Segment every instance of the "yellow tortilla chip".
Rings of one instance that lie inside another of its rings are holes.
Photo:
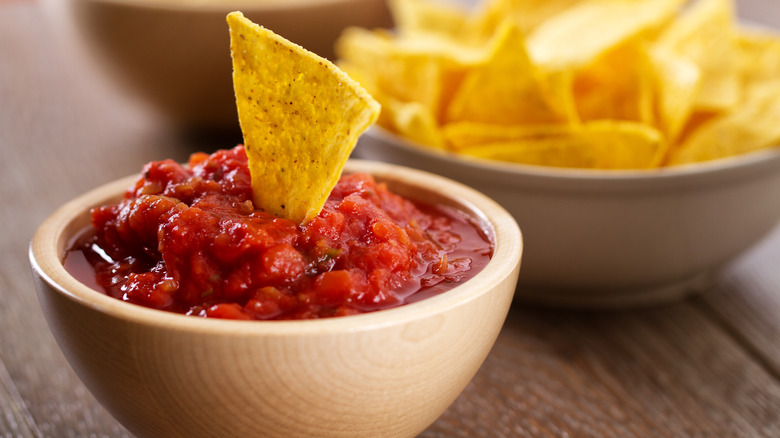
[[[386,99],[383,108],[388,114],[391,119],[391,130],[406,138],[423,146],[428,146],[439,149],[444,149],[444,141],[437,121],[429,109],[416,102],[402,102],[392,99]]]
[[[545,21],[584,0],[490,0],[483,3],[472,19],[467,22],[465,36],[470,41],[488,41],[505,20],[509,20],[522,30],[524,34],[528,34]]]
[[[438,103],[429,107],[439,121],[443,121],[445,112],[468,71],[475,66],[483,65],[491,54],[488,47],[470,47],[464,46],[453,40],[434,36],[427,35],[413,38],[397,38],[396,43],[396,52],[413,60],[419,56],[427,62],[432,62],[438,65],[438,85],[418,79],[419,87],[424,88],[435,89],[438,93]],[[419,97],[411,97],[405,101],[415,100],[420,101]],[[392,80],[392,78],[388,76],[388,80]]]
[[[744,100],[731,111],[710,120],[703,124],[689,136],[683,144],[670,151],[669,165],[678,165],[727,157],[770,147],[780,147],[780,87],[779,81],[750,89]]]
[[[616,46],[576,73],[574,81],[574,99],[580,119],[584,121],[608,119],[615,120],[638,121],[652,126],[655,121],[653,109],[653,69],[644,44],[634,41]]]
[[[697,65],[700,70],[700,85],[694,101],[695,108],[706,111],[717,111],[729,108],[737,103],[740,91],[738,75],[736,32],[731,0],[699,0],[677,20],[670,25],[660,36],[657,43],[660,47],[687,58]]]
[[[360,68],[374,72],[374,80],[379,91],[401,101],[417,101],[434,111],[438,108],[441,91],[442,62],[425,51],[415,53],[401,50],[382,33],[356,28],[350,28],[343,33],[336,46],[336,51],[339,57]]]
[[[450,149],[457,152],[464,148],[493,143],[505,143],[515,141],[569,134],[575,129],[572,125],[554,124],[512,125],[499,125],[487,123],[463,122],[447,124],[443,130],[443,135],[447,145]]]
[[[373,70],[370,71],[343,60],[338,66],[367,89],[373,97],[382,103],[382,110],[377,121],[378,125],[407,139],[424,146],[430,146],[436,148],[443,148],[444,144],[437,120],[434,113],[424,105],[418,102],[404,102],[385,94],[376,86],[376,77]]]
[[[381,107],[367,92],[330,62],[249,21],[238,11],[226,16],[230,29],[233,64],[233,78],[240,124],[249,161],[255,207],[302,224],[318,214],[339,178],[342,170],[361,133],[376,121]]]
[[[749,88],[778,80],[780,76],[780,35],[767,31],[742,31],[737,38],[737,45],[739,56],[739,72],[741,82],[744,88]]]
[[[486,62],[475,66],[468,71],[447,110],[446,117],[447,122],[467,121],[502,124],[525,124],[563,122],[568,122],[575,119],[571,92],[570,75],[563,73],[553,73],[546,75],[532,64],[525,47],[525,40],[519,28],[513,25],[505,25],[498,34],[492,46],[492,54]]]
[[[462,32],[469,16],[467,10],[459,5],[443,0],[390,0],[388,4],[391,10],[394,19],[396,31],[402,35],[434,34],[456,39]]]
[[[404,102],[417,102],[423,105],[439,120],[461,82],[467,66],[483,63],[485,56],[485,50],[463,47],[450,40],[430,35],[392,38],[383,31],[372,31],[356,28],[346,29],[336,44],[336,51],[341,61],[366,71],[382,95]]]
[[[695,97],[698,91],[700,78],[699,68],[689,60],[661,47],[653,47],[649,53],[653,66],[655,83],[657,124],[670,142],[676,141],[692,112]]]
[[[608,50],[643,33],[652,32],[669,21],[686,0],[613,0],[611,1],[588,1],[579,3],[539,25],[528,39],[528,49],[532,59],[541,65],[559,68],[586,65]]]
[[[644,125],[633,122],[600,121],[587,123],[577,127],[563,128],[557,133],[539,137],[462,148],[461,153],[481,158],[526,164],[573,168],[604,169],[645,169],[659,167],[665,154],[665,144],[659,131]]]

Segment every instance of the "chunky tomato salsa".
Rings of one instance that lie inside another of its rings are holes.
[[[301,226],[254,208],[246,155],[242,145],[229,150],[193,154],[186,166],[170,160],[149,163],[120,203],[92,209],[92,228],[81,237],[66,259],[66,267],[77,276],[84,276],[78,265],[90,264],[89,282],[113,297],[147,307],[204,317],[239,319],[304,319],[347,315],[394,307],[442,292],[480,271],[492,254],[492,243],[466,215],[448,207],[416,204],[392,193],[368,174],[343,175],[317,218]]]

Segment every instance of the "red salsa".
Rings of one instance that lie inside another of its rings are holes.
[[[317,218],[301,226],[254,208],[246,154],[242,145],[232,149],[192,155],[187,166],[168,160],[148,163],[137,181],[118,204],[92,209],[92,228],[81,237],[66,258],[66,267],[76,276],[113,297],[147,307],[203,317],[238,319],[308,319],[355,314],[394,307],[442,292],[474,275],[486,265],[492,253],[492,245],[481,230],[463,213],[449,207],[417,204],[394,194],[367,174],[343,175]],[[88,277],[78,266],[89,263]]]

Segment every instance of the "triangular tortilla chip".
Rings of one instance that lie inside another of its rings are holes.
[[[650,48],[649,53],[653,68],[655,78],[656,108],[658,120],[658,125],[670,143],[675,142],[692,114],[693,105],[700,85],[700,70],[697,65],[685,57],[679,55],[660,46]]]
[[[540,132],[534,133],[529,130],[529,137],[467,147],[460,150],[461,153],[481,158],[526,164],[574,168],[607,169],[645,169],[659,167],[666,151],[666,145],[659,131],[634,121],[602,121],[588,122],[578,126],[560,126],[556,131],[551,129],[546,133]]]
[[[485,63],[475,66],[467,72],[460,87],[453,98],[447,110],[446,119],[447,123],[465,121],[504,124],[526,124],[560,122],[569,122],[576,118],[574,111],[569,74],[558,72],[548,73],[538,70],[528,56],[522,31],[514,25],[506,24],[498,31],[492,46],[490,56]]]
[[[742,154],[765,148],[776,147],[780,141],[780,83],[774,82],[751,88],[739,105],[731,111],[718,116],[705,123],[690,135],[686,140],[671,151],[668,164],[677,165],[705,161]]]
[[[581,2],[540,24],[528,38],[528,51],[535,63],[548,67],[575,67],[586,65],[611,48],[647,32],[652,32],[671,19],[685,0],[615,0],[613,1],[599,1]]]
[[[299,223],[305,223],[318,214],[339,178],[345,164],[359,137],[378,117],[380,106],[361,86],[327,60],[312,53],[245,18],[240,12],[232,12],[227,16],[231,37],[231,52],[233,60],[233,79],[239,118],[249,162],[255,207]]]
[[[740,98],[739,68],[738,59],[739,53],[732,0],[698,0],[678,19],[671,24],[660,36],[657,44],[663,48],[691,60],[700,69],[700,85],[694,100],[694,109],[706,111],[719,111],[726,110],[736,105]]]

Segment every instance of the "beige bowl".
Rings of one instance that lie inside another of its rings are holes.
[[[55,20],[64,21],[64,29],[76,30],[77,41],[83,41],[89,52],[97,55],[99,64],[179,127],[206,129],[238,129],[231,74],[232,70],[229,48],[229,35],[226,16],[229,11],[240,10],[250,19],[326,58],[333,59],[333,45],[343,28],[353,25],[370,28],[390,26],[391,19],[384,0],[46,0],[47,9]]]
[[[141,437],[195,437],[232,436],[395,437],[414,436],[434,421],[453,401],[477,371],[495,341],[510,306],[517,279],[522,248],[521,235],[515,221],[503,208],[478,192],[438,176],[388,164],[354,161],[347,164],[346,172],[367,171],[398,193],[416,200],[446,204],[461,209],[480,223],[495,242],[494,256],[485,268],[470,280],[445,293],[405,306],[361,315],[306,321],[236,321],[203,319],[149,309],[113,299],[78,282],[63,267],[62,261],[69,241],[89,224],[89,207],[116,201],[136,177],[108,184],[67,203],[43,223],[32,240],[30,257],[40,301],[54,336],[77,374],[100,402],[133,433]]]
[[[780,219],[780,148],[689,166],[648,171],[594,171],[559,169],[474,159],[422,148],[374,126],[361,140],[355,151],[357,157],[397,163],[434,172],[470,185],[503,205],[517,220],[523,230],[525,253],[516,298],[547,305],[586,307],[622,307],[655,304],[677,299],[689,293],[705,289],[716,271],[768,234]]]

